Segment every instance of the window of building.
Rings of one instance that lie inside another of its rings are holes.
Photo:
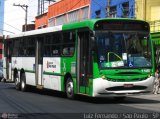
[[[79,17],[79,10],[75,10],[75,11],[68,13],[68,21],[69,23],[73,22],[78,21]]]
[[[54,18],[50,18],[48,21],[48,27],[51,27],[55,25],[55,23]]]
[[[129,2],[126,2],[122,4],[123,9],[122,7],[123,12],[123,16],[121,17],[128,17],[129,15]]]
[[[89,17],[89,7],[88,6],[81,9],[81,20],[88,19]]]
[[[117,11],[116,6],[111,6],[110,8],[110,12],[109,13],[110,17],[115,18],[117,17]]]
[[[101,10],[97,10],[96,12],[95,10],[96,18],[100,18],[101,12]]]
[[[66,15],[65,14],[57,17],[56,18],[56,25],[61,25],[66,23]]]

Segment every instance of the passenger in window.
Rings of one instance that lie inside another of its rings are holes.
[[[24,56],[27,56],[27,50],[25,49],[23,49],[23,52]]]
[[[63,55],[69,55],[69,53],[68,48],[64,48],[63,51]]]
[[[70,56],[73,56],[74,52],[74,47],[70,47]]]
[[[53,55],[58,55],[58,50],[56,49],[53,50]]]

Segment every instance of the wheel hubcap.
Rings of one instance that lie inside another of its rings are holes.
[[[67,90],[68,94],[72,94],[73,90],[73,83],[71,82],[70,81],[67,85]]]
[[[18,78],[15,79],[15,83],[17,86],[18,82]]]
[[[25,84],[23,80],[21,85],[23,89],[25,86]]]

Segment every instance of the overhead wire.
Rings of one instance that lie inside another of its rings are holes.
[[[14,32],[2,29],[0,29],[0,31],[4,31],[7,32],[14,34],[16,34]]]
[[[19,31],[21,31],[21,30],[5,22],[1,21],[0,22],[2,22],[7,25]]]

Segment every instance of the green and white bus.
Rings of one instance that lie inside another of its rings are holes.
[[[85,95],[92,97],[106,97],[110,96],[115,97],[124,97],[129,95],[151,93],[153,86],[155,65],[153,47],[150,35],[150,31],[149,24],[145,21],[129,19],[94,19],[90,20],[86,20],[78,22],[31,31],[26,32],[16,35],[8,36],[4,41],[4,74],[5,78],[15,81],[16,89],[19,90],[26,91],[29,85],[34,86],[40,89],[50,89],[65,92],[68,98],[74,98],[75,94]]]

